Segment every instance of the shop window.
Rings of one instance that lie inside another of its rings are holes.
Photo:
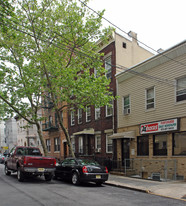
[[[147,89],[146,92],[146,109],[150,109],[155,108],[155,91],[154,87]]]
[[[182,155],[186,156],[186,132],[181,132],[183,133],[174,133],[173,136],[173,155]]]
[[[55,152],[59,152],[60,150],[60,138],[58,137],[59,138],[54,138],[54,150]]]
[[[177,79],[176,86],[176,100],[177,102],[181,101],[186,100],[186,77],[182,77],[184,78]]]
[[[140,136],[138,137],[137,138],[137,155],[140,156],[148,156],[149,154],[149,136]]]
[[[160,134],[162,135],[157,134],[159,135],[154,135],[153,138],[153,155],[156,156],[166,156],[167,154],[167,134]]]

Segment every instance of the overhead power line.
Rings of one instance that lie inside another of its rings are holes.
[[[173,81],[166,79],[164,79],[156,77],[135,71],[126,67],[119,65],[114,65],[106,63],[109,65],[116,68],[120,69],[125,70],[125,72],[131,73],[137,75],[146,79],[149,79],[154,81],[159,82],[166,84],[169,84],[171,86],[175,86],[175,83]],[[51,42],[51,39],[46,39],[40,36],[37,36],[37,38],[41,41],[46,42],[53,45],[55,47],[72,52],[72,50],[73,48],[67,45],[57,42]],[[85,54],[83,50],[83,52],[79,50],[78,51],[74,50],[74,54],[75,53],[79,54],[87,58],[89,58],[93,60],[95,60],[95,58],[91,56],[90,57],[87,53]],[[24,31],[17,28],[12,24],[12,27],[13,29],[18,31],[19,32],[24,33],[32,37],[34,37],[34,35]],[[24,26],[15,21],[8,19],[7,19],[15,24],[27,29],[31,31],[33,31],[28,27]],[[69,41],[70,42],[66,37],[65,40]],[[50,31],[52,32],[56,34],[56,32]],[[60,35],[63,39],[64,37]],[[100,61],[103,63],[103,62],[101,59]]]
[[[82,1],[81,0],[77,0],[89,9],[95,13],[110,24],[122,32],[126,34],[130,37],[129,33],[125,31],[119,27],[115,24],[113,23],[109,20],[103,16],[102,16],[97,12]],[[171,60],[177,63],[183,65],[181,66],[186,66],[186,65],[181,62],[178,61],[169,57],[161,52],[158,51],[149,46],[141,41],[140,42],[137,38],[133,37],[133,39],[135,39],[137,41],[141,44],[153,51],[169,59],[170,60]]]

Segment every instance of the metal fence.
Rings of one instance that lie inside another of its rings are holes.
[[[146,179],[150,179],[159,181],[163,181],[176,180],[177,178],[177,160],[168,160],[164,159],[164,160],[144,159],[125,159],[125,161],[115,160],[100,158],[95,158],[95,160],[99,162],[102,166],[103,165],[107,166],[108,170],[111,171],[122,173],[126,176]]]

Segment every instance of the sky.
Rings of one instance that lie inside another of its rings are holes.
[[[141,42],[147,45],[155,50],[161,49],[165,50],[185,40],[186,40],[186,0],[89,0],[88,6],[97,11],[106,10],[104,16],[108,20],[126,32],[133,31],[137,33],[137,39]],[[104,27],[105,26],[111,25],[107,22],[103,20]],[[125,37],[127,36],[126,34],[118,30],[117,31]]]

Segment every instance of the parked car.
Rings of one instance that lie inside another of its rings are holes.
[[[5,158],[6,157],[2,154],[0,154],[0,164],[4,164]]]
[[[64,179],[71,180],[73,185],[78,185],[82,182],[94,182],[98,185],[100,185],[106,181],[108,180],[108,171],[107,167],[102,166],[95,161],[86,159],[68,158],[63,161],[57,164],[54,177],[55,179],[60,178]]]
[[[46,181],[50,181],[52,179],[55,169],[56,164],[56,160],[55,158],[47,157],[43,157],[38,147],[28,147],[18,146],[14,148],[13,148],[5,162],[5,166],[4,170],[6,175],[10,175],[13,172],[17,172],[17,175],[18,181],[24,181],[24,179],[28,176],[33,176],[44,175]]]

